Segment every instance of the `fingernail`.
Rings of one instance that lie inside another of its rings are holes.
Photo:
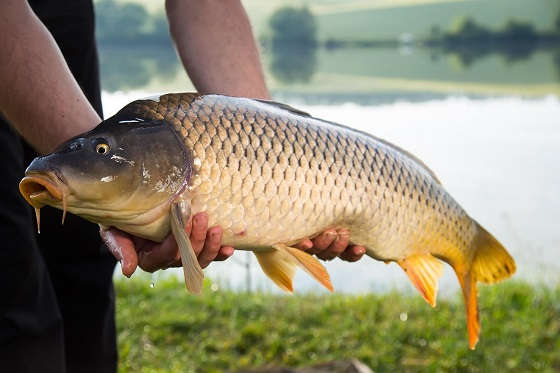
[[[366,250],[363,248],[361,248],[357,250],[357,254],[360,255],[362,255],[366,253]]]

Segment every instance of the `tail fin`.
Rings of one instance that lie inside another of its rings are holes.
[[[476,222],[478,232],[473,242],[473,248],[475,251],[475,256],[472,264],[471,271],[474,275],[476,281],[482,282],[488,284],[496,283],[509,277],[515,272],[516,268],[514,260],[501,244],[489,233]]]
[[[471,247],[474,252],[474,256],[470,268],[466,271],[462,271],[454,267],[461,286],[465,302],[465,307],[467,315],[467,329],[470,349],[474,349],[478,341],[478,337],[480,329],[480,324],[477,299],[477,282],[482,282],[488,284],[495,283],[509,277],[515,272],[516,268],[514,260],[500,243],[489,233],[476,222],[477,232]]]

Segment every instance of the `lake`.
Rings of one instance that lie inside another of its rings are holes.
[[[473,61],[464,61],[461,56],[447,55],[424,49],[396,48],[392,49],[358,49],[316,50],[311,54],[292,58],[298,63],[278,62],[279,57],[266,52],[263,58],[267,79],[274,98],[302,109],[317,117],[337,122],[365,131],[399,145],[415,154],[434,170],[446,188],[465,210],[498,238],[515,258],[518,268],[516,276],[532,282],[557,283],[560,279],[560,154],[560,54],[553,50],[537,50],[518,58],[507,57],[497,53],[484,55]],[[109,116],[134,99],[161,93],[194,90],[169,47],[145,52],[101,48],[104,113]],[[365,257],[360,262],[351,264],[336,260],[326,263],[337,291],[352,292],[384,291],[395,288],[413,291],[404,272],[395,264],[386,265]],[[247,253],[238,252],[231,260],[211,265],[205,272],[221,286],[245,288]],[[275,290],[274,285],[263,275],[256,260],[251,260],[252,289]],[[297,272],[294,289],[301,291],[324,291],[305,274]],[[439,287],[443,294],[452,294],[459,288],[448,266]]]

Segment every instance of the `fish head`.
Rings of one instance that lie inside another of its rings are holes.
[[[49,205],[76,214],[96,223],[106,226],[124,227],[149,225],[169,211],[169,207],[175,198],[184,191],[190,179],[192,171],[192,158],[173,126],[164,121],[139,118],[133,114],[121,111],[88,132],[71,139],[58,147],[54,152],[46,156],[36,158],[29,166],[20,184],[20,190],[25,199],[36,209]]]

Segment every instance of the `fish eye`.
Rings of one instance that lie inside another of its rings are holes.
[[[109,145],[105,143],[98,143],[96,146],[96,152],[99,154],[103,155],[108,153],[109,151]]]

